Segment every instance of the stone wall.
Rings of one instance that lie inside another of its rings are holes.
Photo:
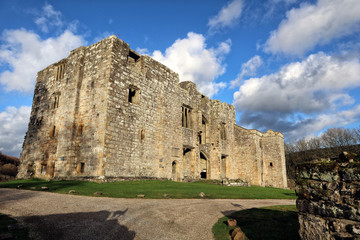
[[[284,144],[283,137],[281,133],[270,130],[265,133],[262,133],[256,130],[249,130],[235,125],[234,132],[235,142],[233,151],[236,157],[236,160],[235,164],[242,166],[237,168],[238,176],[253,185],[279,187],[287,187],[286,169],[285,158],[284,154],[278,154],[284,152]]]
[[[282,134],[271,131],[261,133],[255,130],[247,130],[236,125],[235,110],[234,106],[210,98],[199,92],[193,82],[181,82],[177,73],[146,55],[141,55],[130,49],[129,45],[116,37],[112,36],[87,47],[81,47],[70,52],[69,56],[39,72],[36,83],[31,117],[21,156],[21,167],[18,177],[65,178],[150,178],[171,179],[179,181],[197,179],[243,179],[255,185],[281,187],[286,187],[285,161]]]
[[[299,212],[299,218],[300,228],[299,232],[302,239],[360,239],[360,162],[352,160],[343,156],[336,161],[324,161],[305,164],[298,167],[296,178],[297,207]]]

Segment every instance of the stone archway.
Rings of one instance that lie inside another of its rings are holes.
[[[203,179],[207,179],[208,175],[207,170],[208,172],[208,161],[205,155],[201,152],[200,153],[200,177]]]
[[[172,164],[172,170],[171,179],[174,181],[178,181],[179,179],[179,168],[178,163],[177,161],[173,161]]]

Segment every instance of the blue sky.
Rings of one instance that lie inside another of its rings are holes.
[[[267,0],[257,1],[245,0],[153,1],[140,0],[136,1],[82,0],[76,1],[0,0],[0,151],[10,155],[19,156],[30,115],[36,72],[67,56],[69,51],[80,46],[87,46],[113,34],[130,44],[131,49],[153,57],[180,74],[180,81],[194,81],[202,93],[236,106],[238,125],[263,131],[270,129],[282,132],[287,140],[316,135],[331,127],[360,127],[360,0],[324,0],[312,1],[290,0]]]

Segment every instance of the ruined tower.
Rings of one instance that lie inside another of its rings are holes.
[[[113,35],[88,47],[80,47],[70,52],[69,56],[39,72],[37,77],[30,120],[21,155],[21,166],[17,177],[24,178],[31,177],[68,179],[89,178],[101,179],[110,178],[148,178],[171,179],[179,181],[190,179],[241,179],[255,185],[281,187],[287,187],[283,137],[281,133],[270,131],[264,133],[254,130],[247,130],[236,125],[234,106],[216,100],[212,100],[198,91],[195,84],[191,82],[180,82],[178,74],[146,55],[142,56],[130,49],[128,44]]]

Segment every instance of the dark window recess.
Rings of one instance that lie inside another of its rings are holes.
[[[140,58],[140,56],[134,52],[130,50],[127,58],[128,63],[136,63]]]
[[[128,98],[128,102],[136,104],[139,104],[140,102],[140,90],[136,88],[132,87],[129,88]]]
[[[56,133],[56,126],[54,126],[56,125],[52,126],[52,128],[50,132],[50,137],[55,137]]]
[[[58,65],[56,68],[55,75],[56,81],[58,81],[64,78],[65,66],[64,62],[63,64]]]
[[[189,128],[191,128],[191,109],[187,107],[183,106],[182,109],[182,127]]]
[[[80,173],[84,173],[85,167],[85,163],[80,163]]]
[[[140,141],[141,143],[144,142],[145,138],[145,129],[141,129],[140,131],[140,135],[139,138],[140,136]]]
[[[55,109],[59,107],[60,97],[61,93],[59,92],[52,94],[51,98],[50,109]]]
[[[273,163],[271,161],[270,163],[270,167],[273,167]]]
[[[78,128],[78,135],[82,135],[83,134],[84,126],[83,124],[80,124]]]

